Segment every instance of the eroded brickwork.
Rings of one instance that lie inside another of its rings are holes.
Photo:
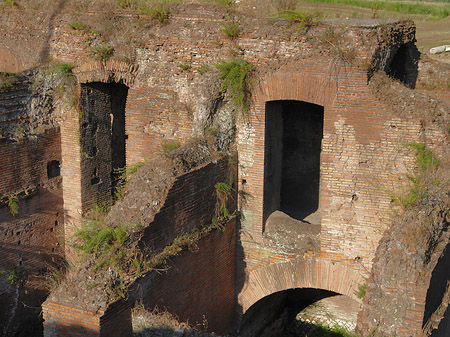
[[[150,27],[139,36],[142,43],[133,50],[133,67],[117,61],[93,61],[88,40],[82,33],[70,30],[63,17],[40,15],[40,19],[48,23],[49,31],[40,31],[33,43],[25,47],[32,24],[14,38],[19,41],[11,51],[11,58],[18,67],[35,65],[43,54],[50,55],[56,59],[75,64],[74,73],[80,83],[97,82],[122,82],[130,87],[125,109],[126,165],[159,155],[162,142],[169,140],[184,141],[191,136],[201,134],[205,125],[200,122],[212,118],[204,108],[221,104],[219,92],[209,92],[203,88],[209,86],[202,74],[202,64],[216,76],[214,66],[219,60],[229,58],[229,50],[238,44],[234,54],[251,62],[255,68],[250,109],[245,115],[239,115],[237,124],[238,186],[242,218],[239,231],[238,278],[238,291],[251,288],[248,277],[270,283],[278,261],[277,256],[286,252],[268,252],[264,235],[265,210],[264,205],[266,154],[265,130],[269,128],[266,107],[267,102],[279,100],[303,101],[323,107],[323,134],[320,158],[319,208],[321,218],[321,252],[313,271],[320,273],[320,278],[311,278],[308,284],[312,287],[330,287],[321,278],[332,272],[333,262],[347,280],[342,291],[350,296],[357,285],[356,277],[349,276],[355,266],[370,269],[378,241],[389,224],[390,192],[401,190],[414,159],[413,153],[404,145],[413,142],[425,142],[439,152],[445,138],[440,130],[430,128],[425,130],[415,116],[405,115],[375,94],[368,85],[368,72],[381,70],[409,84],[415,81],[403,72],[415,72],[413,58],[414,26],[407,22],[380,25],[375,20],[364,25],[350,24],[343,29],[343,49],[330,51],[319,43],[313,45],[308,37],[290,34],[285,23],[274,29],[272,24],[263,24],[252,18],[243,19],[241,33],[236,41],[228,40],[217,26],[224,21],[224,12],[195,5],[186,15],[182,8],[174,12],[167,25]],[[84,149],[80,141],[80,114],[70,107],[64,107],[61,128],[63,187],[66,230],[66,238],[70,237],[79,224],[86,205],[83,194],[87,189],[84,182],[96,178],[92,166],[83,171],[92,149]],[[180,190],[175,192],[166,207],[155,218],[157,236],[147,238],[150,246],[161,246],[169,242],[169,233],[163,226],[175,216],[177,227],[191,228],[196,221],[205,222],[203,202],[210,208],[211,200],[204,200],[211,192],[205,184],[205,191],[186,193],[186,200],[179,198],[185,187],[197,188],[201,183],[190,176],[189,180],[178,179]],[[269,284],[266,290],[256,290],[253,299],[239,304],[244,310],[270,289]],[[2,19],[0,30],[8,32],[15,15],[11,14]],[[309,31],[316,37],[323,37],[329,26],[318,25]],[[321,262],[321,253],[340,257],[335,261]],[[97,14],[89,13],[82,19],[95,20]],[[13,45],[13,38],[6,34],[4,43]],[[398,68],[406,58],[410,69]],[[399,50],[402,54],[399,61],[394,57]],[[196,203],[191,209],[187,206],[193,199]],[[272,273],[259,273],[268,267]],[[110,193],[105,186],[99,193]],[[71,253],[68,249],[66,257],[70,260]],[[181,205],[180,213],[173,213]]]
[[[203,238],[197,243],[195,248],[187,249],[171,261],[166,271],[151,273],[137,282],[134,297],[139,300],[148,308],[157,307],[162,310],[166,309],[177,316],[182,321],[187,321],[194,326],[201,326],[209,331],[213,331],[219,334],[227,334],[233,332],[233,325],[235,310],[235,277],[236,223],[234,218],[226,224],[222,230],[218,229]]]
[[[43,304],[44,332],[44,337],[70,336],[71,337],[97,337],[120,336],[126,337],[132,336],[131,325],[131,313],[130,302],[119,300],[110,304],[106,310],[100,310],[92,311],[72,306],[72,305],[48,301]]]

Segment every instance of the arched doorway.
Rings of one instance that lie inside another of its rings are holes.
[[[311,288],[295,288],[276,292],[266,296],[252,305],[243,316],[238,333],[239,337],[301,337],[340,336],[339,334],[332,331],[345,331],[351,333],[355,330],[357,315],[360,309],[360,304],[349,297],[327,290]]]

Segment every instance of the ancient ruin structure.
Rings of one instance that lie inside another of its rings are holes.
[[[219,25],[228,21],[225,10],[209,5],[188,5],[174,8],[168,21],[160,26],[142,14],[139,20],[146,20],[111,58],[99,58],[92,47],[104,43],[89,30],[78,30],[69,24],[72,18],[59,7],[52,13],[9,8],[0,20],[0,71],[20,73],[0,95],[0,226],[2,269],[0,312],[4,334],[17,329],[19,317],[33,317],[29,307],[43,307],[44,336],[130,336],[131,330],[130,309],[138,299],[148,306],[166,307],[181,319],[196,323],[208,320],[208,331],[254,337],[288,307],[289,315],[321,299],[330,297],[349,316],[356,316],[363,306],[355,292],[370,277],[374,259],[384,233],[392,226],[392,192],[404,190],[415,161],[415,153],[407,144],[424,143],[440,158],[448,148],[446,129],[441,123],[449,107],[413,90],[420,75],[414,23],[370,20],[324,20],[303,28],[282,20],[268,22],[253,15],[229,14],[240,26],[239,36],[229,39]],[[200,239],[194,251],[186,251],[174,257],[166,274],[151,272],[136,279],[125,298],[109,303],[82,303],[58,290],[48,297],[48,291],[38,286],[45,270],[63,260],[76,264],[77,254],[69,242],[81,225],[83,216],[97,203],[111,203],[117,182],[117,169],[146,161],[127,186],[124,198],[113,207],[108,217],[113,222],[140,224],[139,245],[158,253],[172,242],[174,238],[211,222],[216,211],[216,183],[228,181],[234,184],[229,210],[240,216],[230,217],[223,230],[214,230]],[[449,318],[441,303],[446,294],[447,270],[436,267],[436,288],[429,288],[433,267],[423,281],[405,280],[396,291],[410,302],[400,307],[395,325],[384,328],[364,311],[357,324],[364,332],[379,327],[381,332],[392,331],[398,336],[424,336],[429,319],[433,315],[435,332],[444,331]],[[224,93],[216,63],[229,60],[245,60],[252,65],[244,95],[250,99],[249,110],[237,108],[230,92]],[[36,70],[46,58],[72,64],[73,84],[70,90],[58,91],[62,82],[48,72]],[[209,139],[218,153],[211,154],[199,144],[175,151],[170,165],[161,161],[161,144],[168,142],[190,143],[194,139]],[[134,25],[134,14],[117,12],[109,20]],[[102,13],[88,12],[76,18],[81,22],[102,22]],[[435,120],[425,123],[420,114],[434,106]],[[122,50],[130,53],[131,57],[119,57]],[[436,318],[437,307],[444,312]]]

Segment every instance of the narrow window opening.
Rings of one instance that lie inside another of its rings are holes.
[[[60,176],[60,162],[55,160],[51,161],[47,164],[47,175],[48,179],[54,178],[55,177]]]

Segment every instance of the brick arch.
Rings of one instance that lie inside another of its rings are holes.
[[[0,72],[5,72],[18,73],[23,71],[24,69],[23,65],[21,63],[15,55],[5,46],[1,44],[0,45]]]
[[[113,59],[106,61],[95,61],[93,60],[82,64],[74,68],[73,72],[80,83],[97,82],[109,83],[112,82],[123,83],[129,87],[133,84],[138,72],[138,65],[131,64]]]
[[[338,86],[338,82],[333,79],[331,75],[327,76],[312,75],[306,72],[277,72],[264,79],[258,86],[253,95],[255,106],[255,112],[259,113],[261,106],[264,110],[264,106],[267,101],[280,100],[295,100],[308,102],[323,106],[326,108],[332,105],[337,94]]]
[[[261,299],[276,292],[297,288],[312,288],[332,291],[349,297],[361,303],[361,300],[356,297],[355,292],[360,284],[364,282],[365,271],[361,267],[354,263],[350,262],[342,263],[319,259],[300,259],[271,264],[257,269],[249,273],[244,286],[241,292],[238,296],[238,304],[241,306],[243,314],[254,304]]]

